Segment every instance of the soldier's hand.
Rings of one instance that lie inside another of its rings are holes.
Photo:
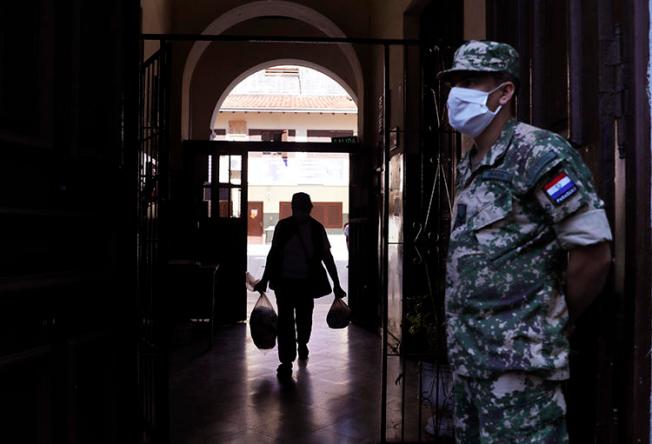
[[[334,290],[333,290],[335,297],[340,299],[346,297],[347,295],[345,291],[339,286],[335,286]]]

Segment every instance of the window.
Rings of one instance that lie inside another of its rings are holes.
[[[225,140],[226,138],[226,130],[224,129],[212,129],[211,131],[210,140]]]
[[[205,204],[206,212],[204,217],[213,218],[241,218],[242,200],[242,182],[243,160],[241,155],[208,155],[206,167],[207,177],[202,186],[202,200]],[[217,212],[212,211],[217,208]]]
[[[288,67],[278,66],[276,67],[272,67],[265,70],[265,76],[297,77],[299,76],[299,67]]]
[[[265,141],[269,142],[280,141],[293,141],[296,134],[296,130],[292,129],[250,129],[248,133],[249,135],[249,140],[256,141]]]
[[[320,141],[325,142],[330,142],[332,137],[349,137],[354,135],[354,130],[318,130],[314,129],[312,130],[308,129],[307,132],[308,142]]]
[[[228,133],[231,134],[236,134],[243,135],[247,133],[247,122],[244,120],[229,120],[228,123]]]

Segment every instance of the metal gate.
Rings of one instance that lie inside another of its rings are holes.
[[[393,154],[386,165],[389,180],[385,189],[390,198],[386,222],[391,228],[393,219],[399,213],[403,218],[402,239],[394,239],[389,229],[386,268],[388,283],[385,352],[383,387],[385,394],[383,402],[381,440],[385,442],[452,442],[452,410],[451,373],[447,362],[446,351],[444,303],[446,251],[454,186],[454,164],[459,152],[459,138],[447,123],[446,110],[447,88],[436,80],[436,75],[451,58],[454,47],[441,44],[424,44],[421,48],[421,103],[422,129],[418,142],[418,149],[411,157],[410,152]],[[419,192],[412,201],[398,202],[396,196],[403,200],[407,193],[400,189],[401,176],[408,176],[405,186]]]
[[[431,44],[423,47],[424,70],[418,77],[429,80],[421,86],[421,116],[428,116],[417,143],[409,154],[393,146],[394,130],[390,130],[390,48],[418,48],[422,42],[414,40],[303,38],[268,38],[245,36],[170,35],[171,40],[273,42],[299,42],[333,44],[349,43],[383,47],[383,92],[378,101],[379,134],[381,132],[382,163],[380,183],[382,190],[379,251],[378,255],[382,286],[378,299],[391,295],[383,300],[383,374],[380,441],[385,442],[446,442],[450,423],[450,397],[448,369],[445,359],[443,320],[443,261],[450,217],[448,200],[452,191],[452,170],[457,149],[457,136],[445,126],[445,96],[433,74],[442,68],[444,56],[450,61],[454,47]],[[161,347],[160,300],[155,298],[163,253],[162,227],[165,199],[164,131],[166,127],[164,81],[167,56],[163,49],[144,64],[142,90],[140,193],[142,203],[139,209],[141,225],[139,258],[141,283],[140,288],[143,329],[140,352],[142,399],[147,438],[158,442],[167,424],[166,409],[166,367],[162,364],[167,351]],[[430,318],[427,322],[436,330],[431,342],[414,329],[410,330],[408,314],[416,307],[416,294],[423,300],[418,309],[426,307]],[[409,205],[416,205],[417,219],[403,219],[404,182],[408,179],[421,192]],[[217,200],[217,180],[210,180],[211,202]],[[142,35],[144,39],[160,38],[160,35]]]
[[[140,72],[137,183],[138,196],[137,209],[138,230],[137,235],[137,256],[138,332],[138,373],[139,403],[141,422],[141,443],[165,443],[168,439],[168,384],[167,351],[165,338],[164,305],[161,291],[165,253],[163,224],[167,191],[167,172],[168,84],[169,50],[165,44],[161,42],[161,48],[142,63]]]
[[[438,81],[436,75],[451,64],[454,51],[462,40],[462,9],[459,2],[433,2],[415,14],[418,19],[419,46],[405,48],[403,54],[404,83],[402,145],[393,142],[393,137],[386,137],[384,188],[385,201],[383,222],[386,227],[383,234],[383,279],[385,283],[384,324],[381,441],[407,443],[426,442],[453,443],[452,376],[447,359],[444,303],[446,258],[455,178],[455,165],[461,150],[460,136],[448,125],[446,104],[448,86]]]

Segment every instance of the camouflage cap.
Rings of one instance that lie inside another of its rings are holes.
[[[438,78],[442,80],[449,80],[454,73],[471,71],[480,72],[506,72],[518,79],[520,75],[519,60],[518,52],[511,46],[505,43],[490,41],[483,41],[471,40],[460,46],[455,52],[453,61],[453,65],[450,69],[442,71],[438,74]]]

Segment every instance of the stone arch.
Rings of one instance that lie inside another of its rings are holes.
[[[211,117],[210,126],[216,120],[222,104],[231,91],[242,81],[250,75],[261,70],[271,67],[281,65],[292,65],[305,67],[314,69],[329,77],[338,83],[351,97],[359,109],[360,105],[358,97],[356,93],[351,86],[332,71],[318,64],[304,60],[298,59],[275,59],[267,62],[260,63],[248,69],[235,78],[224,90],[216,104]]]
[[[202,34],[211,35],[217,35],[238,24],[257,17],[274,16],[284,16],[301,21],[317,29],[327,36],[337,38],[346,38],[345,34],[332,20],[311,8],[294,2],[282,0],[261,0],[248,3],[230,10],[218,17],[205,28]],[[183,72],[181,94],[181,133],[182,139],[188,139],[190,134],[190,86],[195,69],[202,55],[211,43],[204,41],[194,42],[186,60]],[[356,102],[358,106],[359,123],[363,112],[363,104],[364,84],[361,64],[351,43],[338,45],[349,64],[356,84],[351,88],[358,93],[351,96],[357,98]],[[358,130],[362,130],[361,124]]]

